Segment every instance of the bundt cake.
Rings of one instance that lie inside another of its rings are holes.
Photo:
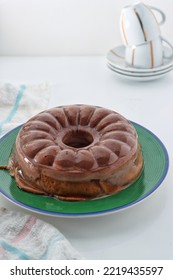
[[[108,109],[96,106],[86,105],[69,105],[52,108],[42,112],[33,117],[22,126],[18,134],[10,157],[8,166],[11,176],[14,176],[16,183],[22,190],[38,194],[53,196],[59,199],[73,201],[77,201],[96,198],[116,193],[123,190],[137,178],[141,172],[143,165],[143,158],[141,148],[135,128],[128,120],[118,113]]]

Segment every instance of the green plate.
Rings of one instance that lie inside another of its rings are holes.
[[[164,179],[167,173],[169,164],[168,154],[162,142],[152,132],[138,124],[132,122],[135,127],[139,137],[140,142],[142,146],[144,161],[144,168],[140,177],[132,184],[128,188],[117,194],[97,199],[78,202],[61,201],[51,197],[33,194],[23,191],[17,187],[14,179],[9,174],[8,170],[0,170],[0,190],[2,194],[12,202],[26,209],[43,214],[61,217],[77,217],[94,216],[106,214],[119,211],[125,209],[140,202],[146,198],[158,188]],[[0,165],[7,165],[11,150],[14,143],[20,127],[17,127],[4,136],[0,141]]]

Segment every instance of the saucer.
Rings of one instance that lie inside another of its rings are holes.
[[[157,73],[152,74],[146,73],[133,73],[129,72],[129,73],[118,69],[118,68],[113,67],[111,64],[107,63],[108,68],[114,72],[120,77],[123,78],[135,81],[150,81],[158,79],[165,76],[165,75],[173,69],[173,67],[167,69],[159,72]]]
[[[116,67],[111,64],[107,63],[107,66],[116,72],[118,72],[125,75],[132,76],[142,77],[144,76],[148,76],[152,77],[150,76],[163,75],[161,74],[167,73],[173,70],[173,66],[171,66],[165,69],[155,72],[150,73],[146,72],[134,72],[122,70]]]
[[[145,69],[130,67],[130,66],[126,64],[124,57],[125,57],[125,47],[123,44],[112,49],[108,52],[106,57],[107,61],[108,64],[112,66],[117,68],[119,70],[123,71],[123,73],[140,73],[146,74],[147,73],[152,74],[156,73],[156,74],[163,70],[165,70],[171,68],[173,65],[173,56],[172,56],[169,58],[165,58],[163,59],[163,63],[162,65],[155,68],[149,69]],[[164,46],[164,52],[167,54],[165,55],[169,55],[169,50],[168,48]]]

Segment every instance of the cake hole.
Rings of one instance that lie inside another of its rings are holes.
[[[88,132],[80,130],[69,131],[64,137],[63,136],[62,142],[66,145],[70,147],[77,148],[81,148],[89,146],[93,141],[93,136]]]

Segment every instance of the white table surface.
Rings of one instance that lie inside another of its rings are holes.
[[[148,82],[133,82],[118,78],[117,76],[106,67],[106,62],[105,57],[97,56],[89,57],[0,57],[0,81],[15,83],[36,83],[47,81],[53,84],[49,107],[67,104],[81,103],[98,105],[112,109],[122,114],[127,118],[136,122],[146,127],[158,136],[167,148],[170,159],[170,167],[166,178],[157,190],[150,196],[139,204],[123,211],[100,217],[80,218],[71,218],[51,217],[33,213],[33,214],[57,227],[69,240],[73,246],[83,254],[88,259],[173,259],[173,183],[172,174],[173,152],[173,123],[172,119],[173,111],[173,71],[163,78],[159,80]],[[27,210],[23,209],[9,201],[0,194],[0,205],[12,210],[21,211],[25,213],[32,213]]]

